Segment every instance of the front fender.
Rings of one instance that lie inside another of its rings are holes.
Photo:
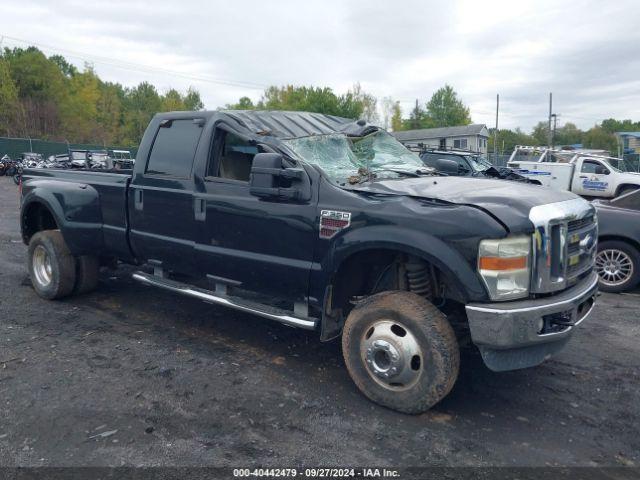
[[[21,209],[21,230],[24,243],[28,243],[29,238],[27,224],[29,210],[38,204],[46,208],[53,216],[72,254],[77,255],[94,254],[104,248],[104,244],[102,232],[102,217],[100,208],[98,192],[90,185],[81,183],[34,179],[26,181],[23,187],[23,193]]]
[[[463,255],[440,239],[421,231],[392,225],[374,225],[353,230],[346,232],[335,242],[322,261],[322,271],[329,272],[336,272],[344,261],[352,255],[364,250],[377,249],[389,249],[399,251],[425,259],[431,263],[453,281],[466,302],[486,300],[487,294],[478,276]]]

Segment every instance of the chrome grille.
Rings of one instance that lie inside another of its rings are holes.
[[[533,207],[529,217],[534,225],[531,292],[536,293],[547,293],[562,290],[576,283],[593,268],[596,250],[597,236],[597,225],[594,207],[583,199],[577,198],[572,200]]]
[[[583,274],[590,272],[593,268],[595,258],[597,242],[597,226],[593,215],[580,220],[570,221],[568,224],[567,257],[566,275],[568,286],[576,283]]]
[[[592,225],[594,222],[594,215],[590,215],[581,219],[569,221],[568,224],[568,230],[570,233],[588,226]]]

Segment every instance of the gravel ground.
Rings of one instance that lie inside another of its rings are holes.
[[[316,335],[139,285],[130,280],[131,269],[103,272],[97,292],[52,303],[39,298],[31,288],[25,266],[26,247],[20,242],[16,187],[8,177],[0,177],[0,430],[0,466],[108,466],[131,465],[160,466],[328,466],[359,465],[396,466],[640,466],[640,342],[640,291],[624,295],[602,294],[592,316],[579,328],[566,350],[537,368],[504,373],[489,372],[474,349],[464,351],[459,381],[450,395],[430,412],[417,416],[402,415],[373,404],[360,394],[346,373],[338,342],[320,343]]]

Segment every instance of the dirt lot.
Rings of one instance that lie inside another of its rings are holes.
[[[579,329],[566,350],[538,368],[505,373],[489,372],[474,349],[464,352],[460,378],[451,395],[427,414],[407,417],[372,404],[359,393],[346,374],[338,343],[321,344],[313,334],[134,284],[129,271],[103,272],[98,292],[58,302],[39,299],[30,286],[25,267],[25,246],[20,242],[16,188],[7,176],[0,179],[0,466],[144,465],[287,466],[349,465],[584,466],[640,466],[640,311],[640,292],[624,295],[602,295],[594,313]]]

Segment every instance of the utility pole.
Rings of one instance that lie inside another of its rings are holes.
[[[499,94],[497,94],[496,97],[496,118],[494,136],[494,161],[497,161],[497,146],[498,140],[499,118]]]
[[[552,120],[552,94],[550,91],[549,96],[549,107],[548,128],[548,145],[550,146],[552,142],[552,134],[551,130],[552,126],[551,124]]]
[[[553,117],[553,127],[551,137],[551,148],[553,149],[555,146],[555,140],[557,121],[557,114],[554,113],[550,115]]]

